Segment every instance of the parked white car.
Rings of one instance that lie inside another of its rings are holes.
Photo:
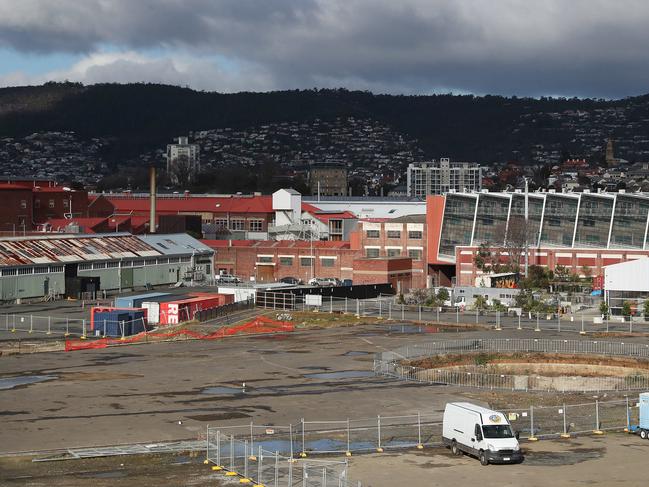
[[[308,285],[315,286],[325,287],[332,286],[337,286],[341,285],[341,283],[338,279],[334,278],[313,278],[308,281]]]
[[[483,466],[492,463],[521,463],[524,459],[518,441],[518,433],[514,433],[507,418],[503,413],[465,402],[447,403],[443,417],[443,443],[450,447],[453,454],[458,455],[465,453],[477,457]]]

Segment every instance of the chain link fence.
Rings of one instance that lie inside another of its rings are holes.
[[[586,392],[593,391],[632,391],[649,389],[649,376],[632,371],[628,375],[600,377],[595,376],[561,375],[554,374],[547,376],[531,373],[513,375],[509,374],[491,373],[486,366],[463,366],[459,368],[429,368],[413,366],[403,362],[408,360],[452,353],[544,353],[593,355],[614,357],[649,358],[649,344],[599,341],[536,339],[517,339],[477,339],[443,340],[405,346],[393,351],[381,352],[375,355],[373,367],[376,374],[408,381],[435,384],[455,385],[469,387],[526,391]]]
[[[28,314],[5,314],[0,316],[0,328],[7,332],[12,333],[21,332],[31,334],[70,336],[86,336],[90,331],[85,319],[80,319],[64,317],[47,316],[43,316]]]

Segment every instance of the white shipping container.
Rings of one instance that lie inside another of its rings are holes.
[[[148,310],[147,319],[149,324],[158,324],[160,315],[160,303],[156,301],[150,302],[143,302],[142,307]]]

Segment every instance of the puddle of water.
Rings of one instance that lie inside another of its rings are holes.
[[[0,378],[0,390],[5,390],[12,389],[19,386],[32,384],[46,381],[56,379],[56,376],[42,375],[34,375],[32,376],[21,376],[5,378]]]
[[[97,478],[107,479],[114,478],[123,478],[128,475],[126,471],[120,470],[116,470],[112,471],[102,472],[89,473],[84,475],[84,477]]]
[[[388,327],[388,332],[391,333],[415,334],[424,333],[439,333],[440,331],[439,327],[420,325],[413,325],[410,324],[406,325],[392,325]]]
[[[360,356],[369,355],[370,353],[371,352],[361,351],[349,351],[342,355],[345,356]]]
[[[303,376],[309,378],[324,379],[336,379],[355,378],[370,377],[375,375],[373,371],[357,370],[350,370],[346,371],[327,372],[319,373],[306,374]]]

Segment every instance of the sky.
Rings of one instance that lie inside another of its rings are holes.
[[[228,92],[340,87],[396,94],[462,93],[482,94],[619,98],[649,93],[649,0],[187,0],[0,0],[0,86],[15,86],[67,80],[90,84],[104,82],[151,82],[187,86],[199,90]]]

